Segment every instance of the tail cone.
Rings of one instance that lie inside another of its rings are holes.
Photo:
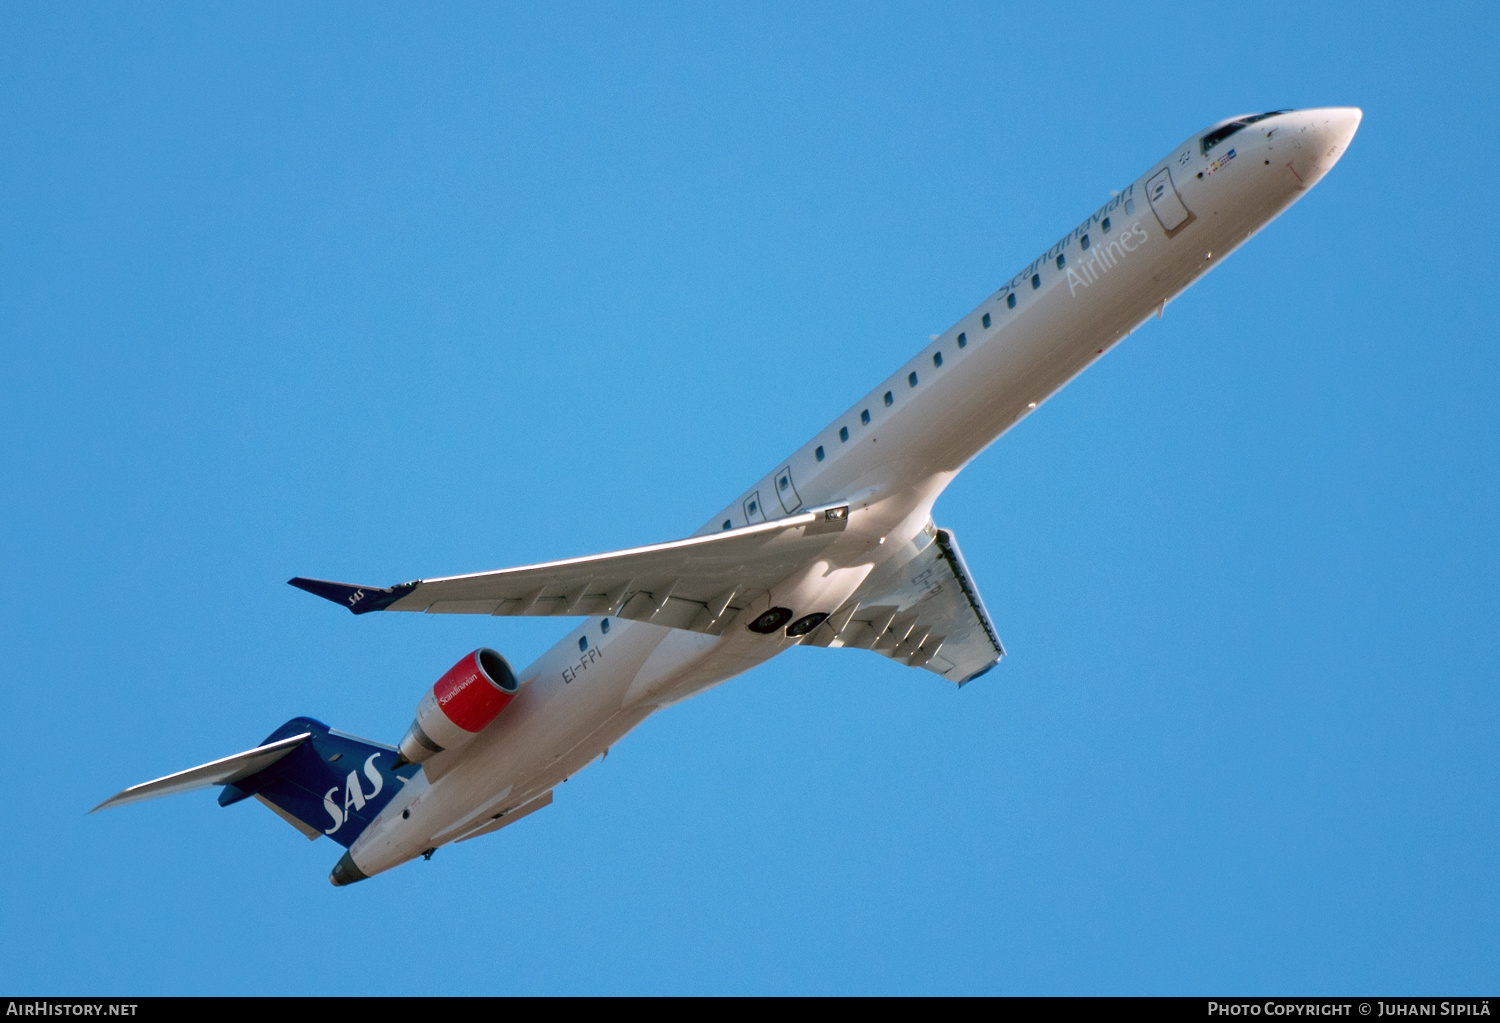
[[[346,851],[330,873],[330,883],[337,887],[346,886],[365,879],[368,877],[354,862],[350,853]]]

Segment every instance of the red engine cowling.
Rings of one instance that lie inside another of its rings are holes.
[[[461,748],[494,719],[516,694],[520,685],[506,659],[492,649],[481,648],[466,656],[443,675],[419,703],[414,721],[400,743],[400,756],[405,762],[420,763],[439,752]]]

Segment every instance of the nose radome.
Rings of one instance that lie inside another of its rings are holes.
[[[1305,112],[1310,115],[1308,155],[1311,163],[1309,169],[1314,177],[1321,178],[1341,158],[1358,129],[1363,117],[1362,109],[1355,107],[1330,107]]]
[[[1324,122],[1323,133],[1327,135],[1330,143],[1338,146],[1341,150],[1346,148],[1357,131],[1364,115],[1359,107],[1334,107],[1321,110]]]

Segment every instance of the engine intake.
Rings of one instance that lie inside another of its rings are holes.
[[[421,763],[440,752],[462,748],[490,723],[518,692],[519,682],[506,659],[493,649],[480,648],[459,661],[441,677],[419,702],[414,720],[399,745],[400,755],[397,762]]]

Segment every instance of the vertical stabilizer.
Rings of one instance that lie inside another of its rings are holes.
[[[398,752],[392,747],[336,732],[315,719],[300,717],[287,722],[268,737],[266,744],[291,736],[307,733],[309,738],[268,768],[226,786],[218,799],[223,806],[254,796],[311,839],[326,835],[342,846],[349,847],[397,792],[420,768],[411,764],[392,771]]]

